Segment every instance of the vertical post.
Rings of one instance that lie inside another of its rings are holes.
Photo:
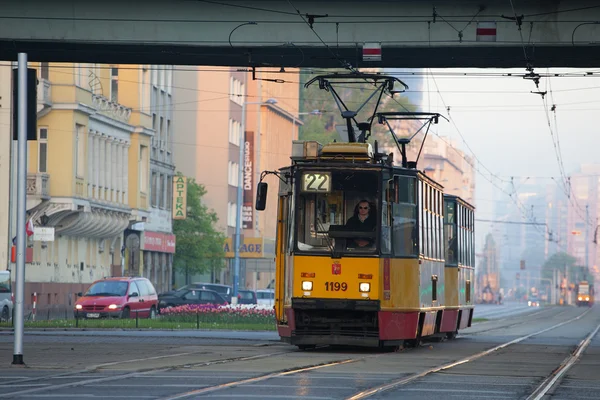
[[[586,228],[585,235],[585,270],[586,276],[589,271],[589,205],[590,204],[586,205],[586,219],[585,224]]]
[[[242,112],[241,135],[239,139],[238,180],[236,204],[236,217],[234,245],[234,270],[233,287],[232,304],[237,301],[239,281],[240,265],[241,230],[242,224],[242,213],[243,191],[244,150],[244,146],[246,123],[246,107],[247,103],[243,101],[242,108]]]
[[[15,315],[16,319],[14,329],[14,345],[13,360],[12,364],[23,365],[23,337],[24,323],[23,319],[24,307],[24,291],[25,269],[26,243],[26,234],[25,230],[26,222],[26,193],[27,163],[27,75],[28,59],[26,53],[18,53],[18,156],[17,191],[17,222],[16,233],[17,231],[16,266]]]

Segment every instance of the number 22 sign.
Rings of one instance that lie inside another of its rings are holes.
[[[302,192],[314,192],[327,193],[331,191],[331,177],[329,173],[305,172],[302,176]]]

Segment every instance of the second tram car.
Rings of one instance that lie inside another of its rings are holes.
[[[446,301],[440,325],[440,332],[446,333],[448,338],[454,338],[459,329],[463,329],[471,326],[473,316],[474,276],[475,253],[474,248],[474,207],[459,197],[451,195],[444,195],[444,229],[445,257]]]

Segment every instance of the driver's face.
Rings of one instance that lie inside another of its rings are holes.
[[[361,203],[359,203],[358,210],[360,215],[364,216],[369,214],[369,204],[365,202]]]

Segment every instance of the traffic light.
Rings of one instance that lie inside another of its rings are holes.
[[[27,140],[37,140],[37,70],[29,67],[27,70],[27,90],[26,94],[27,100],[27,113],[26,117],[27,121]],[[12,80],[12,107],[13,117],[12,121],[13,133],[13,140],[18,140],[18,112],[19,108],[18,95],[18,69],[13,69]]]

